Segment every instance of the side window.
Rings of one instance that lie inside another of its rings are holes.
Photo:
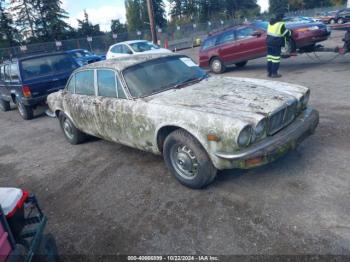
[[[118,98],[123,99],[127,99],[121,84],[117,76],[116,80],[117,78],[117,86],[118,94]]]
[[[121,46],[119,45],[115,46],[111,49],[112,54],[113,53],[121,53]]]
[[[216,37],[212,37],[212,38],[205,40],[202,46],[202,50],[204,50],[214,47],[216,45],[217,39]]]
[[[84,71],[76,73],[75,78],[75,92],[76,94],[87,95],[95,95],[94,80],[94,71],[92,70],[87,70],[85,71]]]
[[[14,82],[19,82],[19,72],[18,65],[16,63],[12,63],[14,64],[11,64],[11,71],[10,69],[11,75],[11,81]]]
[[[123,55],[124,54],[132,54],[132,52],[129,47],[128,47],[125,45],[121,45]]]
[[[252,36],[254,32],[254,29],[249,27],[245,28],[237,30],[236,34],[237,36],[237,40],[248,39],[246,38],[250,38],[254,37]]]
[[[75,91],[75,75],[73,75],[70,80],[70,81],[67,86],[67,91],[71,92],[72,93],[76,92]]]
[[[10,65],[5,65],[4,70],[4,79],[7,83],[8,82],[11,80],[10,75]]]
[[[99,96],[110,97],[117,97],[116,83],[115,72],[110,70],[99,70],[98,69],[97,74],[98,94]]]
[[[222,44],[234,41],[235,40],[235,36],[234,31],[229,31],[225,32],[221,35],[220,36],[218,39],[217,45],[218,44]]]

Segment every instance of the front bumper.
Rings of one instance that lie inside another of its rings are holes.
[[[218,166],[222,166],[222,169],[237,168],[247,169],[263,165],[274,161],[299,145],[304,139],[313,134],[319,122],[319,112],[311,108],[308,108],[287,127],[278,133],[259,142],[244,150],[233,153],[228,153],[216,152],[215,154],[219,161]]]

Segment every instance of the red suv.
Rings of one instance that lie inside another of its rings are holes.
[[[215,33],[209,36],[202,44],[199,54],[199,63],[202,68],[210,68],[213,73],[223,73],[227,66],[234,65],[238,67],[244,67],[247,63],[248,60],[250,60],[266,56],[267,52],[266,39],[268,22],[255,22],[251,24],[231,28],[224,31]],[[312,50],[316,43],[326,40],[330,34],[330,29],[322,23],[302,22],[304,23],[288,23],[287,26],[292,32],[292,37],[289,44],[287,45],[289,48],[288,53],[299,49]]]

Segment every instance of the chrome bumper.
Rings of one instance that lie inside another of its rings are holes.
[[[319,122],[319,112],[311,108],[308,108],[288,126],[276,134],[265,139],[256,144],[254,144],[250,147],[246,149],[234,153],[230,153],[216,152],[215,155],[219,158],[223,160],[236,161],[243,161],[260,157],[264,157],[265,159],[257,165],[265,164],[272,161],[278,157],[284,154],[290,150],[295,148],[299,144],[306,138],[312,134],[313,134]],[[242,162],[238,167],[247,168]]]

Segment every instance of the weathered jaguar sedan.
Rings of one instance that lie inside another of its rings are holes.
[[[48,98],[49,107],[57,115],[64,134],[70,143],[75,144],[83,142],[87,134],[157,154],[163,154],[167,166],[172,174],[183,184],[192,188],[201,188],[213,182],[218,170],[237,168],[248,169],[271,162],[297,146],[302,140],[314,132],[319,122],[319,113],[308,106],[310,92],[308,88],[296,85],[262,80],[225,77],[210,77],[189,58],[182,55],[171,54],[169,55],[151,55],[132,57],[117,61],[109,60],[88,65],[75,71],[68,82],[65,90],[51,94]]]

